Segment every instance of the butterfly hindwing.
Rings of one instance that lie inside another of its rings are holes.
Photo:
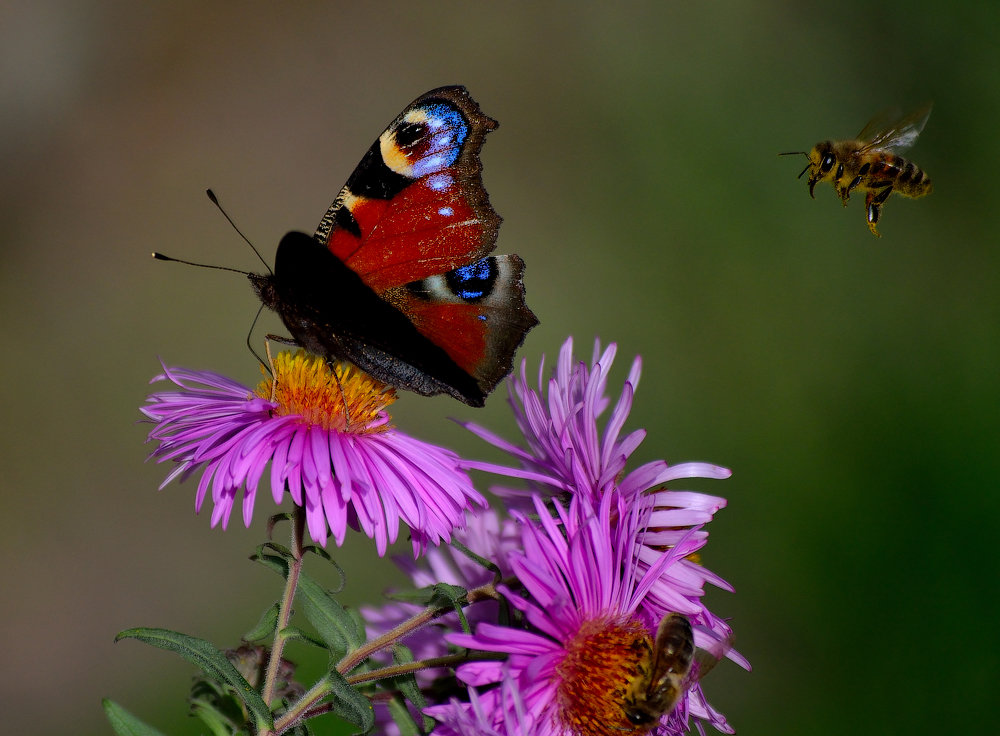
[[[391,290],[384,295],[407,314],[418,329],[425,334],[432,332],[441,336],[437,342],[463,371],[475,377],[486,394],[510,372],[512,355],[537,320],[524,303],[522,280],[524,262],[516,255],[486,256],[469,265]]]
[[[381,381],[426,395],[447,393],[473,406],[482,406],[488,393],[510,372],[514,352],[537,320],[524,302],[523,263],[516,255],[491,256],[501,219],[492,208],[482,183],[479,153],[486,133],[497,127],[462,87],[444,87],[424,94],[404,109],[369,149],[321,221],[314,237],[292,232],[279,245],[274,276],[251,277],[262,301],[278,311],[295,340],[310,350],[338,360],[349,360]]]

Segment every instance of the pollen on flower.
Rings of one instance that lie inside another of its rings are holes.
[[[395,389],[380,382],[348,363],[336,363],[332,368],[324,358],[300,350],[295,353],[283,352],[275,356],[273,364],[274,379],[267,375],[266,367],[260,368],[266,377],[256,389],[256,396],[271,400],[273,384],[273,399],[277,404],[275,415],[300,415],[304,422],[330,430],[362,434],[383,431],[391,428],[385,409],[396,400]]]
[[[639,620],[629,619],[602,619],[586,621],[572,638],[564,643],[565,655],[556,670],[559,681],[557,688],[559,705],[559,719],[564,727],[576,734],[599,736],[620,736],[624,733],[635,732],[637,728],[624,717],[623,702],[628,695],[632,683],[645,674],[644,668],[648,667],[652,641],[648,630]]]

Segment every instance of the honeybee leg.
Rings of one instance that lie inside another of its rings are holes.
[[[892,187],[891,182],[879,182],[874,186],[883,186],[880,190],[874,189],[870,189],[866,196],[866,209],[868,225],[871,232],[877,237],[881,237],[877,230],[877,224],[881,214],[881,207],[892,192]]]
[[[849,187],[844,187],[841,183],[845,170],[844,164],[840,163],[837,169],[834,177],[832,183],[839,196],[841,197],[843,206],[847,206],[849,195]]]
[[[877,230],[877,223],[879,219],[881,210],[880,205],[872,203],[867,205],[867,219],[869,228],[873,235],[877,237],[881,237]]]
[[[843,205],[846,206],[850,196],[850,192],[860,184],[870,169],[870,163],[865,163],[859,170],[858,174],[854,178],[847,186],[839,189],[839,193],[841,197]]]

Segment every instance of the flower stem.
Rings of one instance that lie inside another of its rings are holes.
[[[454,610],[451,606],[430,606],[392,629],[355,650],[348,653],[336,666],[336,670],[345,675],[368,657],[394,644],[428,623]],[[465,603],[469,604],[488,599],[495,599],[498,595],[492,582],[468,591],[465,597]]]
[[[305,514],[301,507],[295,505],[292,521],[292,537],[290,547],[291,554],[285,588],[280,602],[274,638],[266,672],[262,696],[265,702],[270,706],[274,697],[283,650],[286,639],[284,632],[290,621],[293,611],[293,601],[303,561],[303,544],[305,525]]]
[[[312,707],[324,699],[333,689],[329,678],[323,678],[304,694],[276,719],[274,725],[276,734],[280,734],[293,726],[307,714]]]
[[[449,655],[390,666],[346,677],[347,682],[354,685],[370,682],[428,669],[446,667],[454,667],[471,661],[490,660],[497,660],[498,654],[484,652],[465,652]]]

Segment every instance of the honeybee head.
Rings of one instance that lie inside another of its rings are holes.
[[[804,155],[809,161],[797,177],[801,178],[808,170],[810,174],[808,181],[810,196],[814,197],[814,188],[817,183],[829,177],[837,161],[834,151],[834,141],[824,141],[815,145],[810,152],[800,151],[782,153],[778,155]]]
[[[831,177],[837,158],[834,151],[834,142],[828,140],[816,144],[808,155],[810,162],[806,168],[811,170],[809,180],[809,187],[810,195],[814,198],[814,188],[816,183]]]
[[[805,173],[808,170],[814,165],[810,153],[803,151],[796,151],[792,152],[784,152],[777,154],[781,156],[794,155],[802,155],[809,159],[809,163],[807,163],[804,169],[800,173],[797,178],[801,178]],[[815,148],[813,150],[815,153]]]

